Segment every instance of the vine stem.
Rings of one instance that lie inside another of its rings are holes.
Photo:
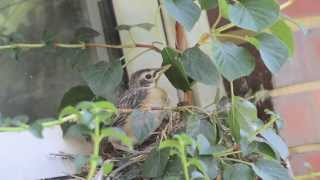
[[[99,155],[99,151],[101,138],[100,131],[100,122],[97,120],[95,120],[95,129],[93,137],[92,135],[93,144],[94,142],[93,149],[93,153],[91,158],[90,161],[89,174],[88,172],[87,180],[92,180],[95,174],[97,168]]]
[[[161,52],[161,49],[160,49],[152,44],[146,44],[140,43],[121,45],[102,44],[92,43],[80,43],[72,44],[58,43],[54,43],[53,46],[55,48],[83,48],[81,49],[90,48],[112,48],[116,49],[135,48],[146,48],[151,49],[157,52]],[[0,50],[8,49],[23,48],[42,48],[48,46],[50,46],[44,43],[15,43],[17,44],[2,45],[0,46]]]
[[[78,120],[79,119],[78,115],[74,114],[67,116],[58,120],[53,121],[45,122],[41,124],[43,128],[48,128],[63,124],[64,123],[69,122],[73,122]],[[28,125],[22,125],[24,126],[16,127],[0,127],[0,132],[19,132],[28,130],[31,127]]]
[[[235,25],[231,23],[227,24],[218,28],[217,29],[218,32],[221,32],[232,28],[236,26]]]
[[[255,138],[253,137],[257,137],[255,136],[260,133],[266,129],[272,126],[274,123],[278,118],[274,117],[272,118],[270,118],[272,119],[261,127],[256,130],[251,136],[250,134],[249,140]]]
[[[252,166],[252,163],[238,159],[230,158],[222,158],[220,159],[225,160],[232,161],[242,163],[247,165]]]
[[[242,41],[249,42],[246,38],[241,36],[230,34],[216,34],[217,37],[221,37],[230,38],[237,39]]]
[[[186,157],[184,146],[184,144],[183,146],[179,140],[180,147],[181,146],[182,147],[180,151],[180,157],[183,168],[183,169],[185,180],[190,180],[188,170],[188,163]]]

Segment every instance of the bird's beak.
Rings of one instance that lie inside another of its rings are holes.
[[[157,74],[155,76],[157,80],[168,70],[169,70],[171,66],[171,64],[169,64],[164,66],[163,66],[157,70],[156,71],[155,73]]]

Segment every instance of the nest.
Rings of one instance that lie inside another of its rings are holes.
[[[185,124],[181,117],[181,112],[170,112],[167,118],[164,119],[159,127],[140,145],[136,145],[133,151],[125,151],[116,149],[110,144],[112,143],[104,142],[101,145],[101,155],[104,161],[109,162],[111,161],[114,162],[115,166],[114,170],[105,178],[101,169],[97,174],[94,180],[102,180],[107,179],[105,180],[120,179],[144,179],[141,177],[133,177],[136,175],[141,174],[141,167],[142,163],[151,151],[164,139],[184,128]]]

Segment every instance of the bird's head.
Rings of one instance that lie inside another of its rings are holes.
[[[159,68],[153,68],[143,69],[136,72],[131,76],[129,83],[129,88],[133,88],[148,87],[154,87],[156,86],[159,79],[171,66],[172,65],[166,65]]]

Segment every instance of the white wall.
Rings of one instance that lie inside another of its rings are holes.
[[[0,133],[0,180],[32,180],[67,175],[65,174],[75,173],[75,169],[71,161],[65,160],[51,156],[50,154],[58,154],[62,152],[69,154],[89,154],[91,150],[90,146],[87,142],[79,140],[63,140],[61,128],[53,128],[44,130],[44,139],[35,138],[30,132],[14,133]]]

